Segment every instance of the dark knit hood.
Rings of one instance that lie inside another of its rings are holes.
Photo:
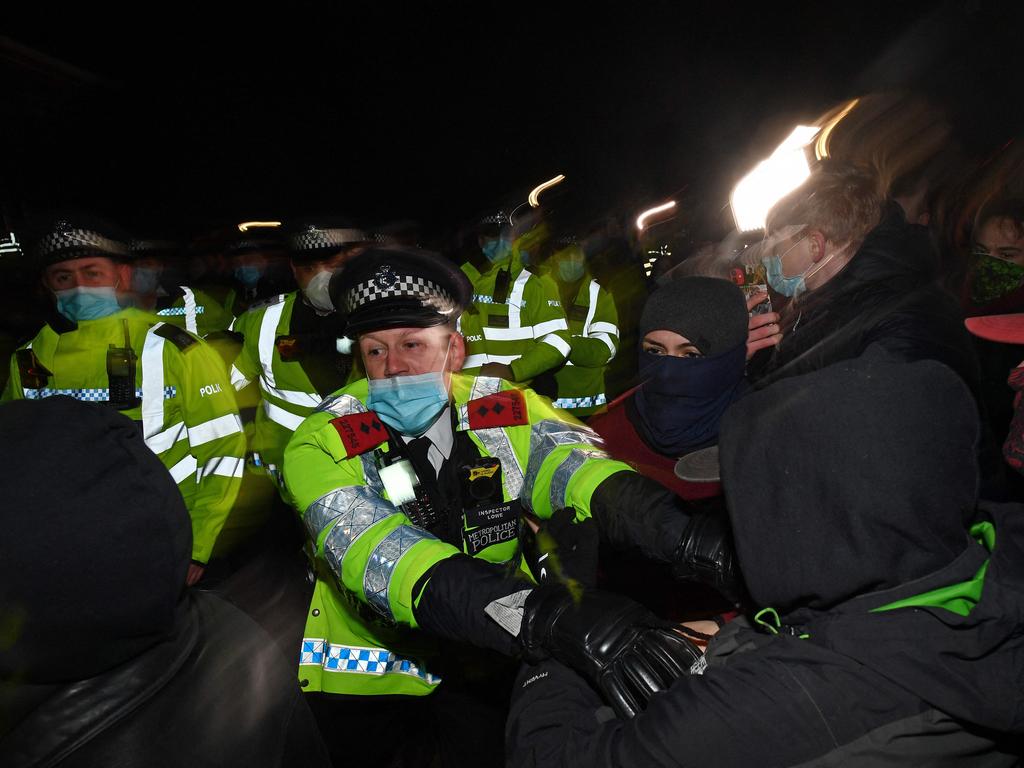
[[[17,682],[48,683],[83,679],[110,669],[154,645],[173,631],[190,555],[191,525],[180,492],[164,466],[146,445],[135,423],[103,404],[79,402],[65,396],[37,401],[18,401],[0,406],[0,463],[4,468],[0,520],[0,678]]]

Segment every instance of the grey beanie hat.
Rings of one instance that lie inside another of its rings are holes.
[[[730,350],[746,340],[748,333],[748,315],[744,294],[739,287],[724,279],[701,276],[688,276],[673,281],[657,289],[647,300],[640,319],[639,330],[641,340],[651,330],[668,330],[679,334],[695,345],[704,356],[714,356]]]

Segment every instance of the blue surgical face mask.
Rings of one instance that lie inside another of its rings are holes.
[[[564,259],[558,263],[559,276],[564,282],[571,283],[575,282],[582,278],[586,266],[582,260]]]
[[[147,295],[155,293],[158,287],[161,271],[153,268],[138,267],[132,270],[132,290],[138,294]]]
[[[483,253],[490,262],[495,263],[504,260],[510,254],[512,246],[510,242],[502,237],[497,239],[489,240],[483,244],[482,249]]]
[[[793,277],[786,277],[783,273],[782,257],[776,253],[771,256],[763,258],[762,262],[766,270],[766,278],[769,285],[772,289],[783,296],[792,297],[806,290],[804,273]]]
[[[251,288],[257,285],[262,275],[262,270],[259,266],[245,265],[234,268],[234,277],[242,284],[247,287]]]
[[[433,423],[441,412],[448,405],[449,399],[443,371],[420,374],[369,380],[369,395],[366,406],[375,412],[387,424],[403,435],[416,437],[422,435]]]
[[[100,319],[118,312],[121,308],[118,302],[115,286],[92,287],[88,286],[79,286],[71,289],[55,291],[58,312],[70,321],[75,322]]]

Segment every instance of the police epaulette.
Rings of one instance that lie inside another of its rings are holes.
[[[465,406],[470,430],[524,425],[529,423],[529,419],[525,399],[522,392],[517,389],[509,389],[469,401]]]
[[[372,411],[363,411],[342,416],[332,419],[330,423],[338,433],[346,452],[347,459],[366,453],[387,441],[388,437],[387,431],[379,419],[376,413]]]
[[[288,294],[279,294],[274,296],[255,302],[248,307],[246,311],[252,311],[265,308],[282,303],[285,301]]]
[[[154,333],[171,342],[182,351],[197,343],[198,339],[180,327],[168,323],[164,323],[155,329]]]

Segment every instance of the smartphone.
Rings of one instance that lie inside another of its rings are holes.
[[[767,284],[764,265],[759,264],[733,268],[730,275],[731,279],[743,290],[745,299],[749,299],[753,295],[761,293],[768,294],[767,298],[750,311],[751,316],[769,313],[773,311]]]

